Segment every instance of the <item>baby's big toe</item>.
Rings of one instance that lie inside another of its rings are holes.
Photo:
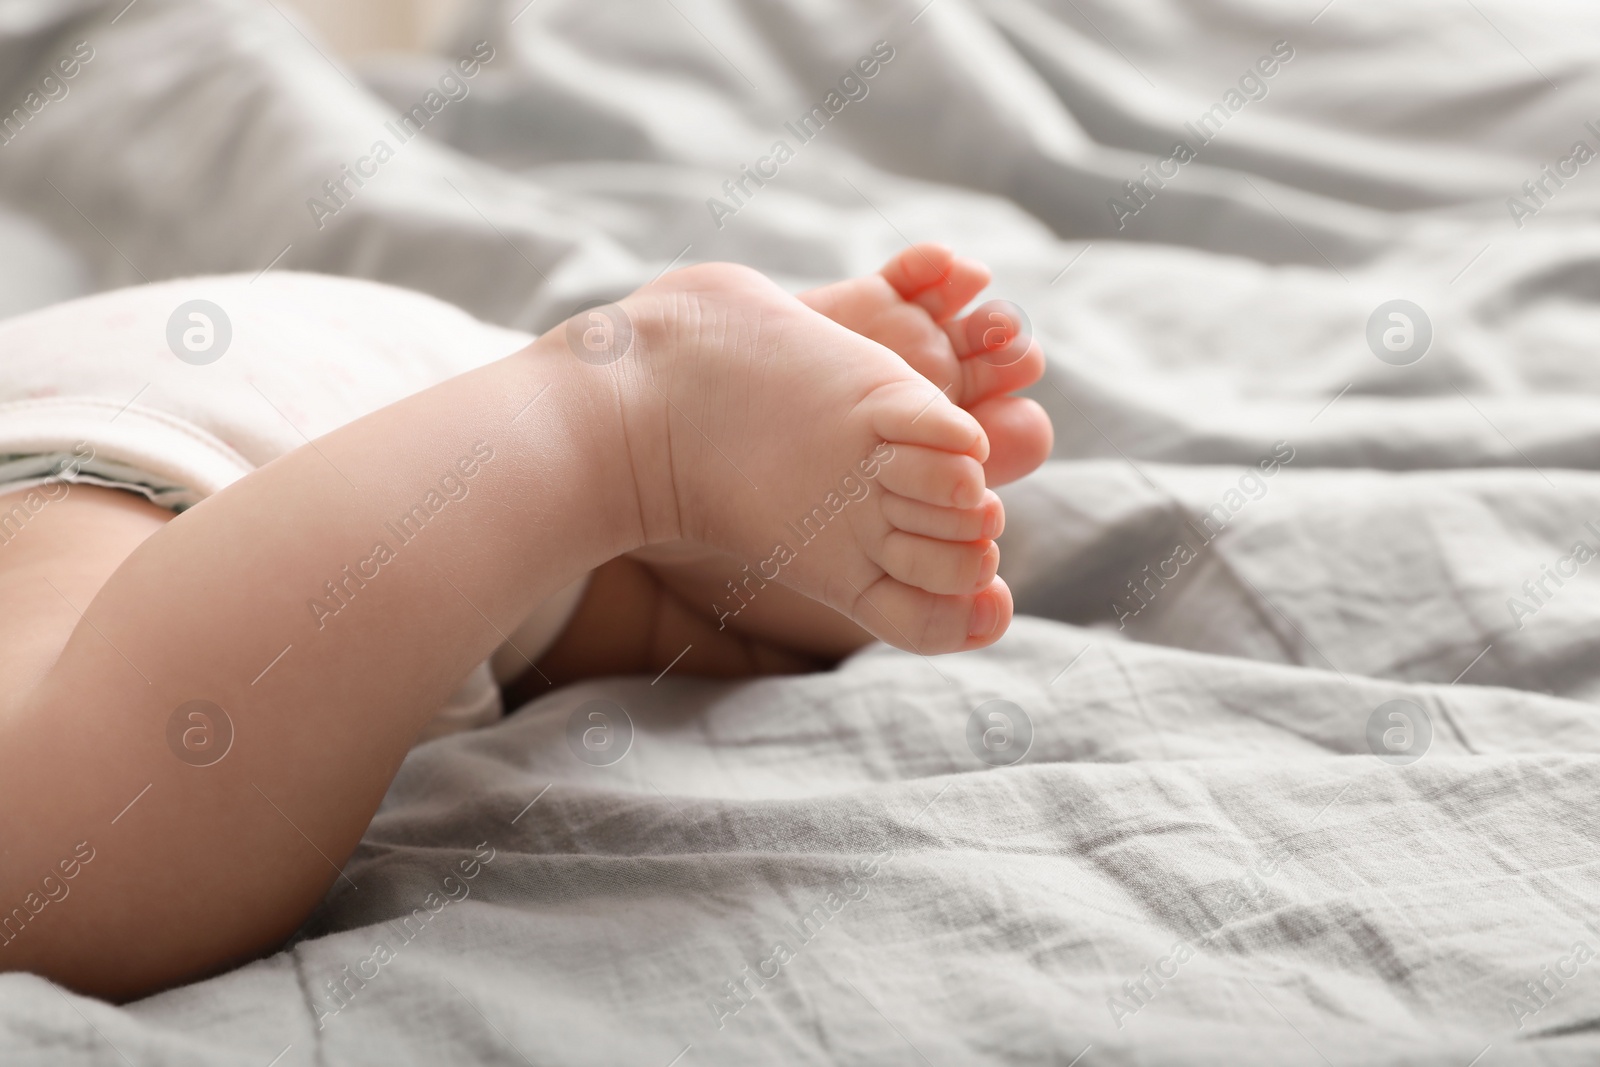
[[[1054,438],[1052,424],[1044,408],[1030,398],[1014,396],[1000,396],[991,398],[973,406],[972,413],[979,420],[992,444],[991,456],[984,464],[986,484],[992,486],[1008,484],[1034,471],[1051,455]]]
[[[869,410],[872,433],[892,445],[914,445],[972,456],[981,464],[988,459],[990,446],[982,426],[972,414],[954,404],[944,393],[934,389],[926,379],[909,376],[877,388],[862,404]]]
[[[939,595],[887,576],[862,591],[852,615],[857,623],[895,647],[924,655],[972,650],[990,645],[1004,633],[1012,617],[1013,605],[1008,586],[996,576],[982,592],[965,595]]]
[[[989,283],[991,274],[985,265],[975,260],[955,256],[947,246],[935,243],[925,243],[910,247],[897,255],[882,268],[881,273],[902,299],[922,306],[936,322],[943,322],[954,316]]]

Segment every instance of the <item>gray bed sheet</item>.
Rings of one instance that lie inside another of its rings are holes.
[[[0,5],[0,103],[8,110],[81,40],[94,57],[0,149],[0,294],[6,312],[142,279],[287,267],[370,277],[431,292],[498,323],[537,331],[683,261],[739,259],[796,286],[870,270],[909,240],[940,239],[995,265],[995,292],[1024,304],[1051,364],[1035,394],[1056,419],[1055,459],[1006,493],[1005,573],[1025,615],[993,650],[930,660],[874,646],[827,674],[734,684],[675,677],[602,679],[549,694],[493,727],[415,750],[342,879],[292,947],[235,971],[118,1008],[22,974],[0,975],[0,1058],[9,1063],[939,1064],[1550,1064],[1600,1061],[1600,891],[1595,852],[1600,759],[1600,166],[1580,157],[1600,151],[1600,12],[1502,1],[845,0],[520,0],[474,5],[439,56],[343,66],[280,6],[239,0],[14,0]],[[322,190],[420,102],[428,126],[335,205]],[[434,111],[426,96],[480,40],[494,51],[482,69]],[[743,165],[776,174],[733,195]],[[856,75],[880,41],[892,58]]]

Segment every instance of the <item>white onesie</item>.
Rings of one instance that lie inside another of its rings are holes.
[[[392,402],[515,351],[531,340],[527,335],[480,322],[461,310],[426,295],[362,280],[272,271],[254,278],[244,275],[201,277],[123,289],[74,300],[0,322],[0,494],[61,481],[112,486],[141,493],[158,504],[178,512],[292,449]],[[474,671],[425,730],[420,740],[493,721],[504,712],[488,662]],[[530,623],[520,650],[534,659],[554,642],[581,598],[586,578],[544,602]],[[0,541],[16,535],[19,518],[0,508]]]

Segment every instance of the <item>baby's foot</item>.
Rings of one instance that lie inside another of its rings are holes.
[[[814,312],[753,270],[710,263],[670,273],[621,302],[634,327],[632,347],[620,361],[584,372],[609,375],[620,403],[620,427],[637,491],[641,544],[684,541],[709,545],[749,562],[739,587],[750,595],[774,580],[830,606],[889,644],[927,654],[983,647],[998,638],[1012,617],[1010,592],[996,576],[1001,511],[985,487],[983,464],[991,455],[982,425],[893,352]]]
[[[958,258],[944,245],[926,244],[904,250],[876,274],[799,294],[800,301],[896,352],[914,369],[943,388],[958,405],[973,410],[990,437],[990,459],[983,465],[989,487],[1011,481],[1034,470],[1049,454],[1053,436],[1047,415],[1034,402],[1004,394],[1036,382],[1044,370],[1042,351],[1028,338],[1007,337],[980,311],[956,320],[956,313],[987,285],[991,274],[980,262]],[[683,628],[662,645],[669,660],[689,641],[694,645],[692,668],[713,670],[718,663],[752,662],[751,647],[772,648],[829,661],[859,646],[868,636],[841,616],[818,615],[798,592],[775,587],[749,605],[734,592],[743,576],[740,561],[707,546],[684,543],[653,546],[631,553],[675,599],[681,612],[711,620],[712,628]],[[986,489],[984,503],[997,533],[1004,514],[998,497]]]
[[[1018,334],[1008,315],[994,316],[990,304],[965,317],[955,317],[990,281],[990,271],[978,261],[957,257],[944,244],[928,243],[910,247],[888,262],[878,274],[850,279],[801,294],[799,300],[835,321],[890,348],[961,407],[971,411],[990,438],[990,458],[984,463],[987,486],[1003,485],[1036,469],[1050,453],[1054,435],[1048,416],[1034,400],[1008,395],[1039,380],[1045,367],[1042,351],[1030,336]]]

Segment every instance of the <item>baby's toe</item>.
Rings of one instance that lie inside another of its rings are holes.
[[[974,457],[920,446],[896,444],[892,457],[882,463],[878,475],[879,484],[891,493],[925,504],[945,508],[974,508],[983,502],[986,487],[982,465]]]
[[[990,283],[991,273],[985,265],[973,259],[955,256],[947,246],[933,242],[913,246],[898,254],[882,268],[881,273],[903,300],[922,306],[936,322],[943,322],[952,317]]]
[[[883,494],[880,506],[885,519],[895,528],[909,533],[943,540],[961,542],[996,539],[1004,529],[1004,511],[999,497],[991,490],[985,489],[983,499],[977,507],[968,509],[939,507],[890,493]]]
[[[1034,338],[1022,328],[1016,314],[1004,301],[983,304],[970,315],[946,324],[943,328],[961,367],[960,402],[966,407],[986,397],[1025,388],[1042,378],[1046,363],[1042,348]]]
[[[942,243],[925,242],[908,247],[898,253],[881,268],[880,273],[903,299],[909,301],[923,291],[944,281],[956,258],[952,250]]]
[[[936,594],[971,595],[986,589],[998,573],[999,549],[992,541],[957,542],[938,540],[894,530],[887,534],[873,560],[893,578]]]
[[[905,583],[887,575],[860,592],[851,614],[856,622],[896,648],[927,655],[969,650],[990,645],[1004,632],[1012,618],[1013,605],[1009,589],[1001,578],[994,578],[986,589],[974,595],[939,595]]]
[[[1053,448],[1053,426],[1046,412],[1037,402],[1025,397],[1002,395],[992,397],[973,406],[971,411],[982,426],[991,445],[990,457],[984,462],[985,483],[990,486],[1005,485],[1035,471],[1050,455]]]
[[[861,405],[867,410],[872,431],[884,441],[894,445],[914,445],[971,455],[981,463],[988,459],[989,444],[978,421],[968,412],[950,401],[945,391],[935,390],[925,378],[909,377],[878,387]]]

